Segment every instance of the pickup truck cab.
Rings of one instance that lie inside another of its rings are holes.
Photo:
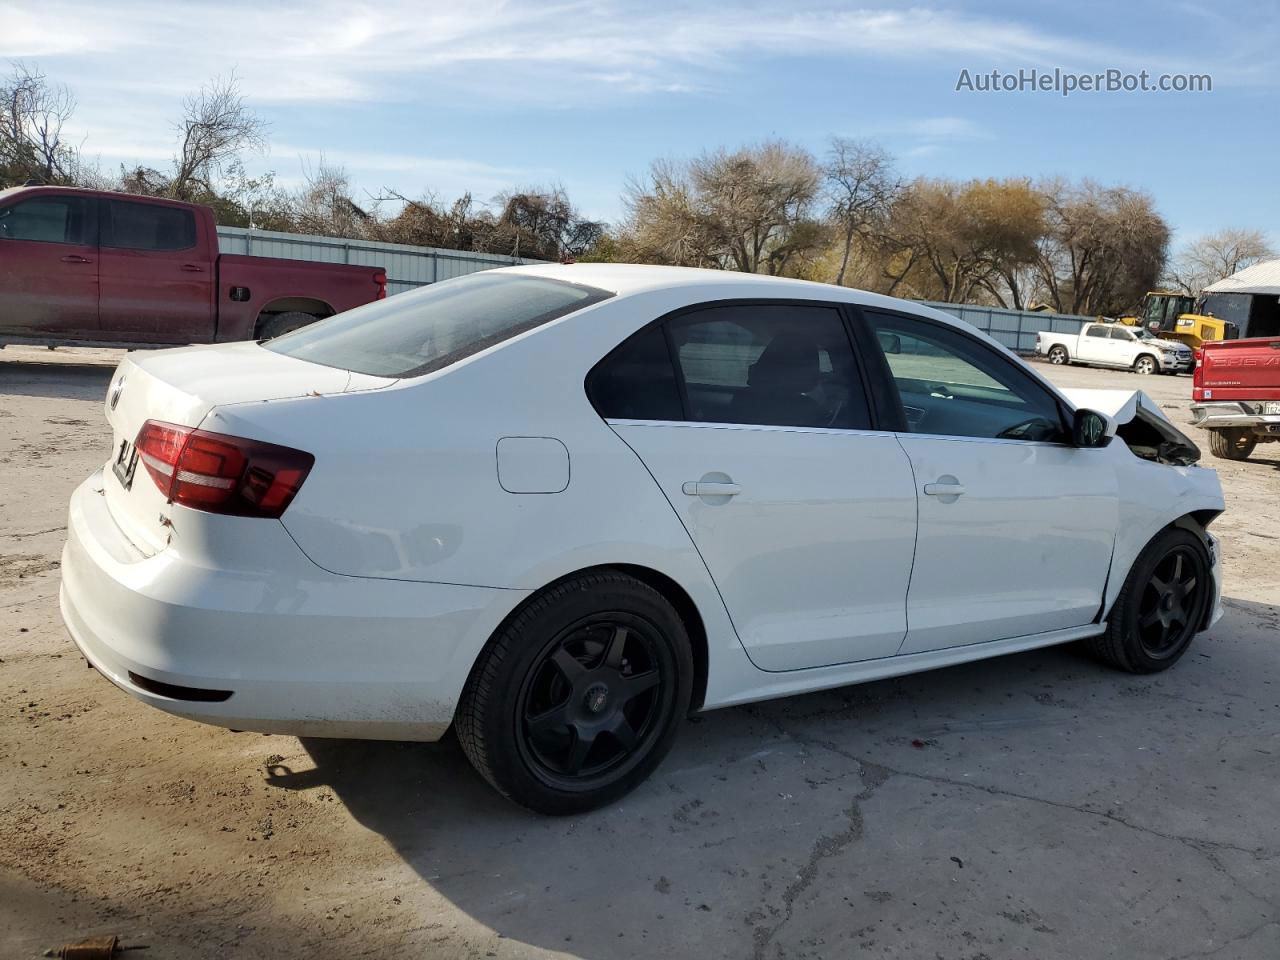
[[[1258,443],[1280,441],[1280,337],[1265,337],[1211,342],[1203,344],[1193,380],[1192,413],[1194,425],[1210,433],[1210,450],[1220,458],[1242,461],[1250,456]]]
[[[383,268],[219,254],[214,212],[206,206],[117,193],[54,187],[26,187],[0,191],[0,346],[10,343],[138,347],[264,339],[385,296],[385,272]]]
[[[1043,331],[1037,333],[1036,352],[1054,364],[1080,363],[1090,365],[1130,369],[1139,374],[1174,373],[1193,370],[1194,354],[1188,346],[1179,342],[1157,338],[1142,328],[1113,323],[1087,323],[1078,335]]]

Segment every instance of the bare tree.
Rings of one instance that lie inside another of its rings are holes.
[[[1168,283],[1195,297],[1208,285],[1261,261],[1277,257],[1277,252],[1268,242],[1262,231],[1240,228],[1226,228],[1198,239],[1183,249],[1175,259],[1168,272]]]
[[[218,178],[226,167],[245,151],[264,149],[266,141],[266,123],[248,108],[233,72],[225,78],[215,78],[183,101],[183,115],[177,126],[181,141],[166,192],[176,199],[192,199],[201,194],[215,194]]]
[[[833,136],[823,174],[828,201],[827,215],[840,236],[840,259],[834,282],[838,285],[844,285],[856,240],[866,242],[874,234],[882,232],[891,212],[903,189],[903,182],[894,170],[892,158],[878,144]]]
[[[1170,231],[1148,194],[1122,187],[1105,187],[1087,180],[1078,186],[1055,180],[1040,187],[1046,199],[1048,227],[1039,247],[1036,264],[1040,297],[1057,311],[1090,315],[1113,315],[1134,307],[1161,276],[1166,262]]]
[[[51,85],[44,74],[35,67],[19,61],[11,63],[11,73],[0,81],[0,180],[20,183],[32,178],[46,183],[65,184],[74,182],[80,171],[79,150],[64,140],[63,127],[74,113],[77,101],[65,85]]]
[[[621,247],[637,260],[726,268],[753,273],[783,274],[812,259],[825,243],[825,227],[813,214],[822,171],[808,152],[778,140],[756,146],[712,152],[688,162],[658,161],[651,166],[647,179],[629,184],[627,202],[631,214],[623,232]]]

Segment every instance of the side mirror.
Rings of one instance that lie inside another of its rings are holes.
[[[1111,438],[1106,433],[1108,422],[1106,417],[1100,413],[1087,409],[1080,409],[1075,411],[1072,426],[1072,442],[1075,447],[1082,448],[1095,448],[1108,446]]]
[[[901,339],[900,335],[884,332],[877,332],[876,336],[884,353],[887,354],[901,354],[902,350]]]

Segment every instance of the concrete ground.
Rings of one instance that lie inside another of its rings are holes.
[[[1275,644],[1280,608],[1280,448],[1261,447],[1252,462],[1219,466],[1230,506],[1215,528],[1224,541],[1229,614],[1171,672],[1148,678],[1115,673],[1065,647],[711,714],[689,723],[657,775],[624,802],[587,816],[552,821],[527,814],[493,794],[469,768],[456,746],[325,741],[231,733],[171,717],[137,703],[86,668],[62,629],[56,602],[65,505],[72,487],[107,458],[109,442],[101,407],[114,356],[0,350],[0,957],[23,959],[80,936],[115,932],[151,959],[233,957],[664,957],[1155,958],[1280,957],[1280,661]],[[1191,380],[1081,369],[1043,369],[1064,385],[1145,387],[1183,422]]]

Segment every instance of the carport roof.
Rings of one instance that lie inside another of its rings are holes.
[[[1255,264],[1204,288],[1204,293],[1228,293],[1280,295],[1280,259],[1274,259]]]

